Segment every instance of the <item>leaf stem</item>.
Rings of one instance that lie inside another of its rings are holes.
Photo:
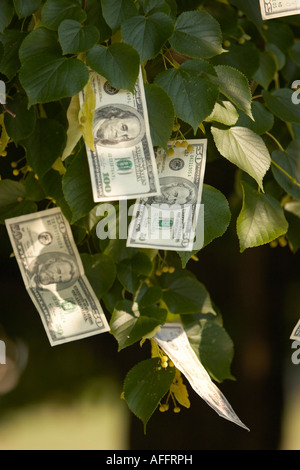
[[[292,183],[299,187],[300,187],[300,183],[285,170],[273,160],[271,159],[272,164],[282,172],[285,176],[289,178]]]
[[[280,143],[271,133],[268,132],[264,133],[270,137],[270,138],[274,140],[274,141],[277,145],[281,151],[285,152],[285,151],[281,144]]]

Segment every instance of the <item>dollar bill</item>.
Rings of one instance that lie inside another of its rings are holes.
[[[70,226],[59,208],[55,208],[5,220],[7,229],[16,259],[18,263],[26,289],[39,313],[50,343],[53,346],[105,332],[110,329],[100,304],[85,274],[81,259],[73,238]]]
[[[156,159],[161,191],[161,195],[147,198],[139,198],[134,205],[132,221],[129,226],[127,242],[127,247],[136,247],[183,251],[190,251],[196,248],[200,249],[203,243],[203,207],[201,201],[207,149],[207,139],[186,141],[194,149],[190,151],[185,147],[180,146],[176,147],[171,141],[168,146],[174,149],[173,155],[167,154],[163,149],[159,148],[156,153]],[[195,245],[196,234],[198,239]]]
[[[300,0],[260,0],[260,4],[262,19],[265,20],[282,17],[293,15],[296,15],[300,13]]]
[[[167,323],[161,327],[160,332],[157,332],[153,338],[169,357],[180,372],[185,376],[196,393],[211,407],[216,411],[218,415],[228,420],[249,431],[248,427],[240,420],[223,394],[212,381],[209,375],[197,357],[190,344],[185,331],[180,323]]]
[[[290,337],[290,339],[295,340],[296,340],[300,341],[300,319],[294,328]]]
[[[155,156],[151,139],[143,80],[140,72],[133,93],[123,90],[118,90],[112,87],[107,80],[98,74],[93,74],[92,85],[96,99],[93,123],[94,151],[86,145],[92,185],[93,197],[95,202],[129,199],[135,199],[141,196],[160,194]],[[85,100],[82,92],[80,96],[81,104]]]

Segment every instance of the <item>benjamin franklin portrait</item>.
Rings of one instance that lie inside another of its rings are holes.
[[[95,144],[106,147],[117,148],[131,147],[139,143],[142,139],[145,133],[145,127],[143,118],[139,112],[133,107],[121,104],[105,105],[95,111],[93,124]]]

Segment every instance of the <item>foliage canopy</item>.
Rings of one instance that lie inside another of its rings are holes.
[[[241,251],[270,243],[288,244],[294,254],[300,247],[300,109],[292,98],[298,96],[291,86],[300,76],[300,15],[265,22],[261,20],[258,0],[54,0],[2,0],[0,7],[0,77],[6,83],[7,99],[0,115],[1,136],[0,155],[11,162],[11,176],[0,180],[0,220],[44,209],[55,205],[59,206],[70,223],[88,277],[110,320],[111,329],[120,350],[144,340],[161,324],[174,320],[181,321],[199,358],[213,379],[219,382],[232,378],[230,367],[233,355],[233,344],[223,325],[223,321],[206,288],[186,266],[196,259],[196,253],[166,253],[126,248],[124,240],[99,240],[96,235],[97,207],[92,197],[84,140],[89,135],[80,121],[78,94],[88,82],[91,70],[101,74],[116,88],[132,91],[142,66],[153,145],[166,148],[170,138],[208,138],[208,165],[218,165],[225,159],[234,172],[236,182],[230,202],[218,188],[205,183],[202,201],[205,207],[204,247],[223,235],[232,223]],[[185,406],[189,405],[184,389],[174,385],[175,368],[160,369],[160,354],[155,350],[151,359],[139,362],[127,375],[124,385],[124,397],[132,411],[146,424],[168,390]],[[17,162],[10,160],[14,154],[20,155]]]

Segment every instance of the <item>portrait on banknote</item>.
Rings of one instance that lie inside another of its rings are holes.
[[[74,260],[72,256],[66,254],[53,252],[41,253],[28,267],[27,272],[30,278],[30,286],[42,289],[49,288],[50,286],[54,287],[58,290],[65,289],[71,286],[75,282],[79,275],[79,270],[75,260]]]
[[[105,147],[120,148],[135,146],[137,144],[141,141],[145,134],[145,127],[143,118],[139,112],[133,108],[123,104],[115,104],[101,107],[95,111],[93,124],[94,130],[94,138],[95,144]]]

